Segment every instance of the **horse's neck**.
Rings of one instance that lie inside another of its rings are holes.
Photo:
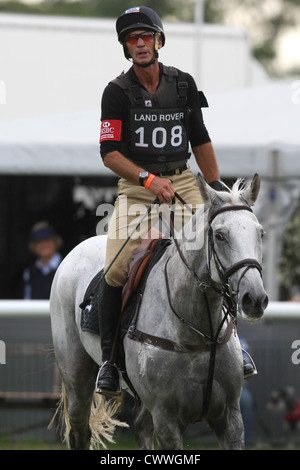
[[[167,273],[170,283],[170,294],[174,308],[184,316],[184,318],[193,323],[199,329],[209,335],[211,334],[211,324],[215,333],[221,321],[222,315],[222,297],[216,293],[215,289],[209,286],[210,278],[208,265],[207,234],[203,227],[203,237],[201,245],[192,249],[191,243],[181,240],[179,243],[179,251],[174,243],[169,252],[169,259],[167,269]],[[182,327],[186,332],[186,327],[183,322]],[[199,285],[199,281],[203,283],[203,285]]]
[[[205,206],[203,205],[197,211],[190,219],[179,234],[178,242],[180,251],[182,252],[190,267],[203,278],[209,275],[208,268],[208,233],[207,229],[208,225],[207,220],[208,212],[205,212]]]

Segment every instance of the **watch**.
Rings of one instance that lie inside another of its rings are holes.
[[[144,182],[149,176],[149,172],[145,170],[144,170],[139,173],[139,182],[141,186],[144,186]]]

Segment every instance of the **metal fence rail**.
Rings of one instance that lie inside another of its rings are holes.
[[[22,300],[0,300],[0,316],[32,316],[36,315],[41,316],[47,316],[50,314],[49,305],[49,301],[39,300],[30,300],[26,301]],[[270,302],[264,314],[263,319],[268,320],[272,319],[275,320],[300,319],[300,302]]]
[[[47,427],[52,418],[60,396],[61,383],[53,352],[49,311],[49,301],[12,301],[0,301],[0,339],[5,345],[5,361],[0,363],[0,435],[11,436],[25,436],[36,439],[58,439],[54,431],[49,431]]]

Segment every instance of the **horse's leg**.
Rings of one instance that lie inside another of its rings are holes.
[[[165,410],[161,408],[152,414],[154,426],[154,430],[159,450],[182,450],[183,446],[183,431],[180,427],[178,422],[176,419],[176,414],[168,414]]]
[[[91,432],[89,426],[89,420],[92,400],[94,392],[94,385],[98,367],[85,350],[81,344],[76,329],[69,326],[68,335],[69,340],[55,344],[55,352],[59,369],[65,389],[66,397],[66,412],[70,425],[69,436],[68,440],[71,449],[89,449]],[[71,335],[70,330],[73,330]]]
[[[208,420],[208,423],[217,436],[220,447],[224,450],[243,450],[245,446],[244,445],[244,428],[243,421],[241,413],[239,406],[228,406],[222,418],[217,421],[212,422]]]
[[[134,412],[135,413],[134,420],[134,431],[136,440],[138,445],[141,450],[154,450],[153,427],[153,423],[151,415],[145,406],[139,401],[137,401]]]
[[[72,379],[65,382],[67,406],[67,411],[70,424],[69,441],[70,448],[80,450],[89,449],[91,433],[89,425],[89,420],[93,395],[94,395],[94,385],[97,372],[97,366],[87,355],[85,358],[81,358],[80,364],[74,368]]]

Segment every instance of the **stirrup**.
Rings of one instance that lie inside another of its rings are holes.
[[[245,380],[253,376],[258,374],[258,372],[255,364],[254,361],[250,355],[249,352],[242,348],[241,348],[243,353],[245,353],[249,360],[248,365],[249,363],[252,367],[252,370],[248,373],[244,373],[244,380]]]
[[[119,370],[116,364],[110,363],[109,361],[105,361],[100,367],[97,375],[96,382],[95,392],[101,394],[108,396],[120,396],[121,394],[121,375]],[[111,389],[99,386],[98,387],[98,382],[100,379],[100,377],[103,367],[107,365],[108,363],[110,367],[115,369],[118,376],[118,383],[116,389]]]

